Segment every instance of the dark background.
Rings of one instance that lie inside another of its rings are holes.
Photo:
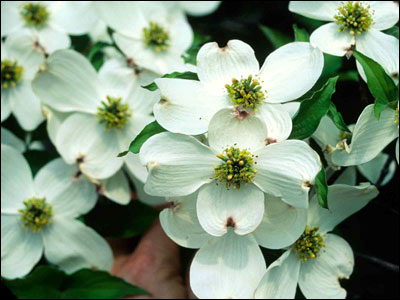
[[[355,254],[355,266],[353,274],[350,279],[341,282],[348,292],[348,298],[399,298],[399,192],[398,186],[399,170],[390,183],[383,187],[378,187],[381,194],[365,208],[342,223],[335,231],[349,242]],[[251,45],[254,49],[261,66],[268,54],[275,49],[260,29],[258,25],[264,25],[293,37],[292,25],[296,23],[299,27],[307,29],[309,34],[323,22],[316,22],[288,12],[288,1],[275,1],[267,2],[257,1],[235,2],[223,2],[214,14],[199,18],[189,17],[189,21],[196,33],[210,36],[212,41],[217,41],[222,48],[230,39],[239,39]],[[332,99],[348,125],[354,123],[365,106],[374,102],[364,82],[348,81],[339,81]],[[55,152],[41,153],[32,151],[26,154],[29,161],[38,160],[38,165],[43,164],[53,156]],[[10,129],[18,135],[22,136],[22,132],[12,117],[1,125]],[[353,57],[349,60],[343,58],[344,62],[341,71],[356,69]],[[45,127],[43,124],[33,135],[34,139],[41,140],[46,139]],[[193,252],[182,248],[182,257],[188,264]],[[394,158],[395,142],[384,150]],[[1,293],[8,293],[2,283],[1,288]],[[359,175],[360,182],[367,180]],[[303,297],[299,291],[298,297]]]

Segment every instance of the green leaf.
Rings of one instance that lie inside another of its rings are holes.
[[[278,48],[282,46],[291,42],[292,42],[291,38],[280,32],[274,29],[270,28],[266,26],[260,25],[259,27],[267,38],[270,41],[274,48]]]
[[[324,166],[322,164],[321,170],[317,175],[315,179],[315,185],[317,196],[318,201],[320,206],[324,208],[328,209],[328,187],[326,178],[326,174]]]
[[[293,27],[295,39],[295,41],[302,42],[309,42],[310,36],[308,32],[304,29],[298,27],[297,24],[294,24]]]
[[[191,46],[182,57],[183,57],[185,63],[190,63],[188,64],[196,65],[197,55],[198,52],[203,45],[211,40],[211,36],[206,36],[196,33],[194,33],[194,37],[193,42]]]
[[[140,150],[142,145],[147,141],[147,139],[156,134],[167,131],[156,121],[152,121],[154,122],[147,124],[144,128],[136,137],[131,143],[128,150],[120,153],[117,157],[122,157],[131,152],[135,154],[138,154]]]
[[[199,80],[197,74],[192,72],[188,72],[175,72],[163,75],[161,78],[175,78],[193,80]],[[141,87],[151,91],[154,91],[158,89],[158,87],[155,82],[152,82],[151,84],[144,86]]]
[[[359,75],[358,71],[354,70],[350,70],[343,72],[339,73],[339,81],[354,81],[359,82]]]
[[[329,118],[334,122],[337,128],[345,132],[351,133],[351,132],[345,123],[343,118],[340,112],[338,112],[336,107],[333,102],[331,102],[328,113]]]
[[[301,102],[300,108],[293,119],[293,129],[289,139],[299,139],[301,140],[310,137],[314,133],[318,126],[322,117],[328,113],[330,107],[332,94],[335,92],[336,84],[339,76],[333,77],[335,78],[330,78],[321,89],[313,93],[311,97]]]
[[[39,266],[29,275],[23,279],[9,280],[4,280],[4,282],[13,293],[20,299],[118,299],[128,295],[146,295],[148,293],[141,289],[128,283],[121,279],[113,276],[106,272],[86,269],[81,270],[69,275],[51,266]]]
[[[385,31],[385,33],[393,36],[397,38],[398,40],[399,38],[399,28],[398,26],[394,26],[390,28]]]
[[[99,70],[104,63],[105,57],[103,50],[105,47],[109,47],[113,45],[105,42],[99,41],[100,42],[95,43],[88,53],[88,59],[97,71]]]
[[[101,198],[96,205],[94,209],[84,216],[84,222],[103,236],[108,237],[130,238],[139,235],[148,230],[158,216],[159,213],[153,208],[135,200],[131,201],[128,205],[120,205],[108,200],[104,198]]]
[[[381,113],[388,103],[396,99],[398,92],[397,88],[395,84],[390,76],[388,76],[382,67],[378,63],[359,52],[358,51],[354,51],[353,55],[362,66],[364,70],[367,80],[368,87],[375,100],[374,111],[375,117],[379,119]]]

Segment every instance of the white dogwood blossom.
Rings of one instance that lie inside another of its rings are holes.
[[[338,166],[347,166],[358,165],[369,162],[375,158],[389,144],[394,140],[399,137],[398,122],[398,111],[388,107],[383,111],[379,120],[377,120],[374,114],[374,105],[369,105],[363,111],[359,117],[354,127],[352,134],[340,133],[333,124],[323,125],[325,130],[317,132],[314,136],[321,146],[325,145],[325,152],[330,154],[330,159],[332,164]],[[398,145],[396,145],[396,151],[398,154]]]
[[[152,121],[151,108],[158,96],[140,87],[153,81],[156,75],[146,70],[139,71],[123,62],[117,59],[106,62],[98,74],[84,56],[72,50],[61,50],[54,53],[49,57],[45,70],[39,73],[33,84],[34,91],[44,104],[59,112],[71,114],[59,125],[55,139],[57,148],[67,163],[72,164],[78,162],[81,171],[89,177],[98,180],[109,178],[122,168],[122,164],[126,164],[134,174],[138,170],[138,176],[143,173],[138,167],[142,168],[138,156],[131,153],[123,158],[116,157],[119,153],[127,149],[130,143],[145,126]],[[56,125],[61,121],[54,120]]]
[[[29,166],[24,157],[15,148],[1,144],[1,276],[10,279],[22,277],[28,274],[41,258],[43,253],[49,262],[58,266],[66,272],[71,273],[83,268],[96,268],[102,270],[110,270],[113,262],[112,251],[106,242],[96,232],[79,221],[76,218],[92,209],[96,203],[97,197],[95,186],[79,174],[77,166],[68,165],[60,158],[54,160],[45,165],[36,175],[34,180]]]
[[[368,183],[357,186],[343,184],[338,182],[329,187],[328,198],[329,210],[323,208],[319,205],[316,195],[311,200],[308,215],[306,229],[299,239],[276,261],[269,266],[255,293],[255,299],[294,299],[298,283],[304,296],[309,299],[346,298],[346,291],[340,285],[339,279],[348,279],[354,268],[354,256],[350,245],[342,238],[330,232],[341,222],[364,207],[371,200],[378,195],[377,189]]]
[[[162,3],[168,7],[170,9],[182,10],[187,14],[192,16],[199,17],[205,16],[211,14],[217,10],[221,3],[221,1],[163,1]]]
[[[138,66],[143,67],[159,74],[163,74],[178,71],[186,71],[182,54],[191,46],[193,38],[193,33],[184,13],[180,10],[169,10],[164,5],[151,2],[98,2],[96,5],[102,19],[112,28],[116,31],[113,36],[118,46],[124,53],[127,57],[132,59]]]
[[[258,117],[250,116],[239,120],[230,109],[223,109],[215,115],[210,123],[208,134],[208,146],[203,144],[194,137],[166,132],[155,135],[144,143],[140,152],[141,161],[147,168],[149,173],[144,190],[151,195],[171,197],[188,195],[198,190],[197,211],[200,224],[210,235],[223,236],[231,226],[236,234],[243,235],[250,233],[262,222],[264,214],[264,193],[277,197],[291,206],[302,208],[308,207],[308,192],[321,166],[319,157],[305,142],[297,140],[286,140],[276,143],[270,143],[266,140],[268,128]]]
[[[242,299],[251,298],[262,276],[266,270],[265,262],[258,245],[269,248],[278,249],[291,245],[298,239],[305,229],[307,218],[307,210],[303,208],[298,209],[285,204],[278,198],[265,195],[265,213],[262,221],[255,231],[246,235],[239,235],[235,233],[233,228],[228,228],[227,234],[221,237],[216,237],[209,234],[201,227],[196,213],[197,193],[188,196],[168,198],[170,206],[162,211],[160,215],[161,224],[168,237],[181,246],[188,248],[200,249],[194,258],[190,270],[190,282],[191,288],[198,297],[204,299]],[[227,226],[233,226],[233,223]]]
[[[252,48],[244,42],[237,40],[230,40],[225,48],[219,48],[217,43],[207,43],[200,50],[197,56],[197,73],[200,81],[168,78],[160,78],[155,81],[161,92],[161,99],[154,107],[154,116],[163,127],[172,132],[194,135],[206,132],[211,119],[218,110],[229,107],[236,109],[239,116],[244,117],[248,114],[255,114],[266,121],[273,114],[277,120],[276,127],[286,123],[290,116],[280,103],[286,102],[297,99],[311,89],[320,76],[323,66],[323,55],[319,50],[311,47],[309,43],[297,42],[286,45],[276,50],[268,56],[261,70]],[[290,135],[291,127],[286,129]]]
[[[88,32],[96,20],[97,16],[92,13],[88,1],[26,1],[1,1],[1,37],[7,36],[11,36],[22,31],[28,31],[31,36],[42,48],[47,53],[51,53],[56,50],[69,48],[71,43],[70,38],[68,34],[79,35]]]
[[[331,22],[316,29],[310,36],[310,43],[317,47],[326,53],[337,56],[350,55],[354,49],[373,59],[381,65],[389,76],[398,82],[399,66],[399,40],[392,36],[381,32],[395,25],[399,19],[399,6],[397,2],[393,1],[291,1],[289,5],[289,10],[309,18]],[[362,77],[366,79],[362,68],[358,63],[358,68]]]
[[[43,54],[33,38],[25,31],[14,35],[7,38],[6,42],[1,42],[1,121],[6,120],[12,112],[19,124],[25,131],[33,131],[44,119],[41,109],[40,102],[32,91],[31,82],[45,60],[44,54]]]

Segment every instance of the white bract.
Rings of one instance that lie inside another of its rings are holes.
[[[187,71],[182,56],[187,49],[191,46],[193,38],[193,33],[184,13],[180,10],[168,10],[164,5],[150,2],[98,2],[97,7],[101,17],[107,24],[116,31],[113,36],[118,46],[128,58],[132,59],[135,64],[160,74],[169,73],[175,71]]]
[[[347,142],[351,140],[353,134],[340,131],[329,117],[326,116],[321,119],[319,126],[313,135],[313,137],[319,145],[323,151],[329,165],[334,169],[338,169],[341,168],[333,163],[331,155],[336,151],[342,151],[343,149],[349,149]],[[380,183],[380,185],[384,185],[390,181],[394,175],[396,170],[396,164],[394,160],[390,161],[389,155],[385,153],[373,151],[377,155],[369,161],[357,165],[357,168],[361,174],[374,184]],[[360,146],[365,148],[363,152],[369,152],[370,148],[369,144]],[[388,169],[386,174],[382,179],[381,177],[382,171]],[[348,127],[352,131],[354,130],[355,124]],[[379,133],[385,135],[385,130],[384,129]],[[382,151],[386,145],[380,145]],[[380,137],[374,134],[374,138]],[[355,140],[359,143],[359,138]],[[378,141],[377,145],[382,141]],[[373,136],[365,138],[366,139],[370,138]]]
[[[46,53],[51,53],[56,50],[69,48],[71,43],[70,38],[67,34],[78,35],[88,32],[96,20],[97,16],[93,14],[88,1],[77,1],[73,2],[61,1],[1,1],[1,37],[7,36],[11,36],[22,31],[28,31],[31,36],[42,48]]]
[[[243,235],[253,232],[262,221],[264,214],[264,193],[277,197],[291,206],[302,208],[308,207],[308,191],[321,167],[319,157],[305,142],[297,140],[287,140],[277,143],[266,142],[268,129],[260,119],[250,115],[239,121],[230,109],[223,109],[216,114],[211,121],[208,133],[209,146],[204,145],[194,137],[166,132],[153,136],[144,143],[140,152],[140,159],[150,172],[145,185],[145,191],[151,195],[171,197],[189,195],[198,190],[197,212],[200,223],[207,232],[214,236],[223,236],[231,226],[236,234]]]
[[[398,82],[399,66],[399,39],[387,34],[380,32],[395,25],[399,19],[399,6],[397,2],[393,1],[291,1],[289,5],[289,10],[295,13],[311,18],[323,21],[330,21],[332,22],[320,27],[311,34],[309,42],[326,53],[337,56],[350,55],[354,49],[369,57],[379,63],[384,69],[389,76]],[[362,69],[361,65],[357,64],[361,76],[366,80],[365,74]]]
[[[160,78],[155,81],[161,92],[161,99],[154,107],[154,115],[160,125],[172,132],[194,135],[206,132],[211,119],[216,112],[223,108],[235,108],[239,118],[245,118],[247,114],[254,114],[267,122],[272,115],[276,122],[276,130],[281,130],[282,136],[274,136],[274,130],[268,128],[271,140],[284,140],[290,135],[291,125],[283,130],[282,126],[289,124],[290,116],[280,103],[286,102],[297,99],[310,90],[320,76],[323,66],[323,55],[319,50],[311,47],[309,43],[295,42],[281,47],[268,56],[261,70],[252,48],[240,40],[230,40],[225,48],[219,48],[217,43],[207,43],[200,50],[197,56],[197,69],[199,81],[182,79]]]
[[[387,108],[383,111],[379,120],[377,120],[374,114],[374,105],[369,105],[363,110],[356,123],[353,131],[351,135],[347,135],[339,131],[334,124],[327,119],[323,119],[318,130],[314,133],[314,137],[320,145],[330,157],[329,159],[332,164],[338,166],[347,166],[358,165],[369,162],[378,156],[385,147],[394,140],[399,137],[398,122],[398,110]],[[398,145],[396,145],[396,154],[398,158]],[[348,142],[351,137],[351,143]]]
[[[255,299],[289,299],[294,298],[298,283],[304,296],[309,299],[346,298],[346,292],[340,285],[339,279],[348,279],[354,268],[354,256],[350,245],[342,238],[334,234],[329,233],[341,222],[364,207],[372,199],[378,195],[377,189],[369,183],[357,186],[336,183],[329,187],[328,198],[329,210],[323,208],[319,205],[316,195],[312,198],[308,212],[307,227],[302,236],[276,261],[269,266],[255,293]]]
[[[1,42],[1,122],[5,120],[13,113],[18,122],[23,129],[27,131],[33,131],[44,119],[41,109],[40,102],[32,91],[31,82],[45,60],[44,55],[36,44],[34,39],[26,32],[21,32],[12,36],[8,37],[5,43]]]
[[[156,75],[152,72],[143,70],[139,72],[122,61],[116,59],[106,62],[98,74],[84,56],[72,50],[61,50],[52,54],[49,58],[45,70],[40,73],[33,83],[33,89],[42,102],[57,111],[70,114],[59,126],[55,139],[57,148],[67,163],[72,164],[78,162],[81,170],[88,177],[99,180],[108,178],[115,174],[125,162],[131,171],[140,178],[145,173],[141,168],[138,156],[131,153],[123,158],[116,157],[119,153],[127,149],[130,143],[143,128],[154,119],[151,115],[151,107],[158,98],[157,94],[152,93],[140,87],[153,81]],[[146,177],[140,179],[145,182]]]
[[[76,218],[92,209],[96,203],[97,195],[94,185],[81,176],[76,165],[72,166],[66,164],[61,158],[53,160],[43,167],[33,179],[29,165],[21,154],[11,146],[1,145],[1,276],[10,279],[26,276],[41,258],[43,253],[49,262],[58,266],[66,272],[71,273],[83,268],[94,268],[102,270],[110,270],[113,262],[112,252],[105,240],[93,230],[85,225]]]
[[[211,14],[216,11],[221,3],[221,1],[163,1],[162,3],[171,9],[178,9],[183,10],[186,14],[197,17],[205,16]]]

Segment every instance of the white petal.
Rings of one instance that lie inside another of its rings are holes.
[[[167,203],[165,198],[164,197],[160,197],[152,196],[148,194],[144,191],[144,184],[141,180],[137,178],[126,168],[127,173],[130,179],[133,183],[134,184],[135,192],[139,201],[146,204],[150,206],[159,206],[164,205]],[[146,169],[146,173],[147,175],[147,171]]]
[[[52,53],[57,50],[64,49],[70,48],[71,42],[69,35],[63,31],[57,29],[50,26],[45,26],[45,27],[41,29],[36,31],[37,37],[38,35],[39,44],[45,49],[46,53]]]
[[[23,201],[28,200],[29,197],[33,195],[33,181],[30,167],[22,154],[12,147],[5,145],[1,145],[1,213],[10,213],[14,214],[18,213],[18,209],[23,208]]]
[[[387,161],[390,159],[389,155],[384,153],[379,153],[375,158],[368,162],[363,164],[358,165],[358,169],[362,175],[374,184],[378,183],[382,186],[389,182],[394,175],[396,170],[396,164],[393,159],[393,161]],[[385,171],[385,174],[381,173]],[[381,180],[381,175],[383,177]]]
[[[332,145],[330,146],[335,147],[340,140],[340,131],[336,126],[332,120],[328,116],[324,116],[321,120],[319,125],[317,129],[313,134],[312,136],[321,148],[323,150],[325,150],[327,145]]]
[[[193,248],[195,249],[200,248],[208,242],[212,238],[201,226],[198,220],[196,210],[197,192],[188,196],[182,197],[169,198],[170,207],[163,210],[160,214],[160,222],[163,229],[170,239],[181,246],[187,248]]]
[[[96,11],[92,1],[62,1],[57,9],[52,15],[52,21],[59,27],[69,34],[74,35],[81,35],[89,32],[96,24],[99,18]]]
[[[164,53],[154,51],[154,50],[146,46],[143,40],[139,40],[116,32],[113,36],[115,41],[118,46],[122,51],[128,58],[132,58],[135,63],[140,66],[157,73],[162,74],[170,73],[176,71],[181,71],[186,68],[184,68],[184,61],[180,53],[173,52],[171,49],[167,49]]]
[[[291,118],[293,118],[298,111],[301,103],[299,102],[290,102],[282,104],[285,109],[287,110],[290,115]]]
[[[119,171],[111,177],[107,179],[100,181],[100,192],[104,195],[109,199],[119,204],[124,205],[128,204],[130,202],[131,196],[128,179],[122,170]]]
[[[368,57],[372,59],[381,65],[387,74],[393,78],[398,78],[399,70],[399,40],[391,35],[386,34],[374,29],[370,29],[369,31],[357,37],[356,44],[356,49]]]
[[[179,79],[160,78],[155,81],[161,92],[161,100],[154,105],[154,115],[159,124],[171,132],[193,135],[201,134],[207,131],[209,123],[214,114],[220,109],[228,105],[227,99],[220,95],[212,95],[207,92],[207,87],[198,81]]]
[[[347,30],[342,32],[338,32],[340,26],[335,23],[329,23],[320,27],[313,32],[310,37],[310,43],[314,46],[319,48],[322,52],[336,56],[344,56],[351,48],[355,43],[354,37],[350,34]]]
[[[5,48],[9,57],[16,60],[24,69],[23,75],[23,79],[28,80],[32,80],[39,69],[40,65],[44,63],[45,59],[44,55],[41,51],[36,45],[37,41],[35,37],[28,31],[25,30],[7,37],[5,44]]]
[[[140,158],[138,154],[134,154],[130,152],[125,156],[125,163],[127,167],[128,170],[139,180],[143,183],[145,183],[147,179],[148,173],[148,172],[145,166],[141,164]]]
[[[19,1],[2,1],[1,4],[1,37],[3,37],[10,34],[11,33],[15,32],[23,27],[23,21],[21,17],[20,16],[19,7],[20,3],[17,2]]]
[[[17,150],[21,153],[25,152],[26,148],[26,147],[25,143],[10,131],[8,129],[1,127],[1,144],[9,145]]]
[[[68,273],[72,273],[83,268],[94,268],[100,270],[109,271],[113,263],[113,257],[111,249],[104,239],[92,229],[86,226],[78,220],[71,219],[64,217],[57,217],[55,216],[52,223],[43,230],[43,236],[45,251],[45,258],[51,263],[57,265],[63,270]]]
[[[337,8],[341,5],[341,1],[290,1],[289,6],[289,11],[302,15],[306,17],[318,20],[325,21],[333,21],[335,16],[337,12]]]
[[[283,202],[278,198],[266,195],[265,198],[266,200],[264,216],[262,221],[254,233],[254,235],[258,243],[263,247],[271,249],[279,249],[287,247],[295,242],[301,235],[305,229],[307,221],[307,210],[302,208],[295,208]]]
[[[124,160],[116,156],[121,150],[119,144],[118,137],[113,130],[105,130],[104,124],[100,124],[97,116],[79,113],[75,113],[66,119],[62,124],[59,129],[56,142],[58,150],[67,163],[71,164],[77,162],[77,160],[83,160],[79,165],[82,172],[90,178],[101,179],[107,178],[113,175],[122,167]]]
[[[268,134],[267,138],[269,141],[280,142],[287,139],[289,137],[292,130],[292,121],[291,117],[289,113],[285,108],[286,104],[272,104],[266,103],[260,106],[257,115],[263,120],[267,127]]]
[[[290,250],[288,250],[282,254],[279,258],[268,267],[267,271],[260,282],[255,293],[255,299],[294,299],[296,292],[301,263],[296,253]]]
[[[179,5],[184,9],[187,14],[198,17],[208,15],[214,12],[218,8],[221,3],[221,1],[179,1]]]
[[[384,30],[392,27],[398,22],[399,18],[399,6],[398,2],[392,1],[368,1],[368,5],[371,5],[370,11],[373,11],[373,28],[380,30]]]
[[[262,189],[266,193],[281,198],[286,203],[295,207],[302,208],[308,207],[308,196],[309,186],[313,184],[315,177],[321,169],[321,163],[318,154],[308,146],[305,142],[297,140],[287,140],[280,143],[272,144],[255,153],[258,157],[255,167],[258,171],[254,179],[254,183]]]
[[[208,132],[208,140],[211,148],[218,152],[221,152],[225,149],[235,145],[242,150],[247,149],[251,152],[253,152],[264,147],[268,136],[267,129],[263,121],[255,116],[249,115],[243,119],[238,118],[231,108],[219,110],[210,121]]]
[[[318,226],[320,232],[328,232],[334,229],[336,225],[337,225],[350,216],[360,210],[369,203],[369,201],[376,197],[379,193],[375,186],[369,184],[365,184],[358,186],[352,186],[340,184],[329,186],[328,195],[328,205],[329,209],[325,209],[320,206],[315,196],[311,199],[310,206],[308,213],[308,226],[312,228]]]
[[[197,55],[197,64],[198,76],[201,82],[206,84],[213,88],[223,91],[225,90],[225,84],[230,84],[233,78],[239,79],[243,77],[246,78],[250,75],[256,75],[259,70],[259,64],[255,56],[254,51],[249,45],[239,40],[230,40],[225,47],[220,48],[216,42],[208,43],[202,46]]]
[[[328,233],[326,243],[326,250],[323,250],[318,258],[312,259],[301,265],[299,280],[299,286],[304,296],[309,299],[342,299],[346,298],[346,292],[340,285],[339,279],[348,279],[353,270],[354,264],[354,259],[353,252],[349,244],[343,239],[338,236]]]
[[[387,108],[383,111],[379,120],[376,119],[374,115],[374,105],[368,105],[363,111],[358,119],[354,129],[351,143],[348,150],[337,150],[332,153],[332,160],[334,164],[341,166],[346,166],[362,164],[371,160],[375,157],[391,142],[398,137],[399,133],[397,126],[394,122],[395,120],[395,112],[393,109]]]
[[[63,121],[71,114],[67,113],[62,113],[58,111],[52,109],[46,106],[43,106],[42,109],[44,115],[47,120],[46,126],[47,128],[47,132],[51,141],[55,146],[56,142],[56,136],[58,132],[58,130]]]
[[[10,279],[22,277],[28,274],[39,261],[43,253],[43,242],[40,234],[36,233],[32,233],[29,229],[23,228],[20,220],[20,216],[15,216],[3,215],[3,212],[1,215],[1,276]]]
[[[273,103],[278,103],[285,102],[297,99],[311,89],[319,78],[323,69],[324,61],[323,54],[318,49],[311,47],[310,43],[298,42],[294,42],[281,47],[270,54],[265,61],[260,71],[260,76],[263,88],[266,90],[266,102]]]
[[[215,238],[205,245],[196,253],[190,269],[190,284],[193,291],[197,297],[205,299],[249,299],[253,297],[256,288],[265,271],[266,266],[264,258],[255,240],[251,235],[245,236],[237,236],[232,230],[221,238]]]
[[[399,139],[397,139],[396,146],[396,151],[395,149],[397,162],[399,165]]]
[[[343,184],[347,185],[354,186],[356,185],[357,175],[355,167],[351,167],[353,166],[346,168],[335,181],[334,184]]]
[[[10,115],[11,113],[11,107],[10,100],[8,94],[7,96],[5,95],[10,93],[7,91],[1,91],[1,122],[5,121]]]
[[[62,112],[81,111],[81,112],[96,113],[96,107],[100,104],[101,96],[96,72],[87,59],[82,55],[72,50],[64,50],[62,51],[57,51],[48,58],[48,63],[45,71],[40,72],[36,79],[32,83],[33,89],[35,93],[40,99],[42,103]]]
[[[95,206],[97,199],[97,194],[95,186],[86,179],[85,176],[79,175],[79,170],[77,165],[67,165],[60,157],[48,163],[42,168],[39,171],[35,177],[34,181],[36,193],[38,195],[46,198],[46,201],[52,205],[55,215],[62,216],[76,217],[84,214],[91,210]]]
[[[12,110],[18,122],[23,129],[27,131],[31,131],[37,128],[40,123],[45,120],[44,116],[41,109],[41,104],[39,100],[32,91],[31,82],[27,81],[24,81],[9,90],[8,94],[9,100],[11,104]]]
[[[251,184],[242,185],[240,189],[226,188],[225,184],[217,184],[213,182],[204,186],[200,189],[197,204],[197,212],[200,224],[210,234],[214,236],[223,236],[231,226],[236,234],[243,235],[253,232],[262,220],[264,212],[264,193],[255,186]]]
[[[142,164],[146,165],[149,171],[149,175],[145,187],[145,191],[150,195],[167,197],[170,196],[182,196],[190,194],[194,192],[201,186],[213,180],[214,172],[214,166],[219,165],[219,160],[213,152],[193,137],[165,132],[156,135],[147,140],[143,145],[140,152],[140,157]]]
[[[171,48],[175,51],[180,54],[189,49],[192,44],[193,40],[193,31],[191,27],[186,18],[186,16],[178,11],[174,11],[170,13],[169,20],[170,21],[169,28],[171,44]]]

